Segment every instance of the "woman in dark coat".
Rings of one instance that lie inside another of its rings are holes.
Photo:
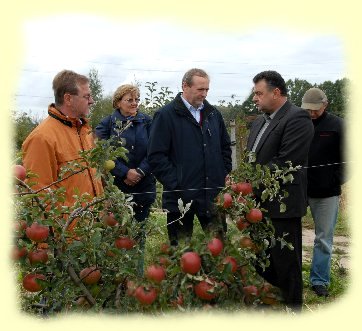
[[[150,172],[150,167],[147,160],[147,147],[149,136],[149,132],[151,121],[151,117],[138,111],[138,106],[140,99],[140,92],[138,87],[130,84],[126,84],[118,87],[113,96],[113,104],[114,112],[102,120],[95,130],[96,136],[101,139],[108,139],[115,136],[117,140],[125,142],[124,146],[128,151],[128,161],[120,158],[115,161],[115,167],[111,172],[115,179],[115,185],[123,192],[129,194],[133,194],[133,204],[134,218],[139,222],[143,222],[149,215],[150,211],[150,207],[155,200],[156,194],[156,188],[155,179]],[[119,132],[128,125],[130,126],[122,132]]]

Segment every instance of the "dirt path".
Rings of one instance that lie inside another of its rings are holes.
[[[340,263],[343,267],[348,269],[350,264],[349,251],[349,238],[344,236],[335,236],[334,238],[333,253],[333,257],[340,257]],[[311,260],[311,257],[313,248],[315,233],[314,235],[314,230],[307,229],[303,229],[302,237],[303,245],[303,260]]]

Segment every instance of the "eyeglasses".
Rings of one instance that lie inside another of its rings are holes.
[[[125,99],[121,100],[124,101],[130,104],[134,102],[137,103],[141,102],[140,101],[140,98],[134,98],[136,99],[129,98],[131,99]]]
[[[92,97],[91,95],[82,95],[84,96],[79,96],[87,100],[88,101],[93,98]]]
[[[93,97],[89,94],[81,96],[82,95],[67,93],[73,96],[78,96],[85,99],[89,102],[92,98]]]

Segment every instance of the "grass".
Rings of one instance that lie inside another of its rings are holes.
[[[168,240],[166,225],[166,214],[162,213],[155,212],[151,214],[146,226],[146,232],[150,226],[158,224],[160,232],[146,238],[145,253],[145,264],[146,266],[154,262],[153,258],[159,250],[161,243],[166,242],[167,244]]]
[[[309,280],[310,261],[305,261],[303,264],[303,274],[304,294],[303,303],[304,301],[303,311],[313,311],[321,309],[327,305],[332,303],[341,298],[346,292],[348,288],[349,281],[349,277],[348,272],[340,263],[339,258],[335,258],[332,260],[331,275],[331,281],[329,289],[329,296],[325,298],[326,297],[318,297],[313,291],[310,287]]]

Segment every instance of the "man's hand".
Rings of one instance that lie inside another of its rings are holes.
[[[136,170],[137,169],[129,169],[127,173],[127,176],[124,180],[125,183],[130,186],[134,186],[140,181],[142,177]]]

